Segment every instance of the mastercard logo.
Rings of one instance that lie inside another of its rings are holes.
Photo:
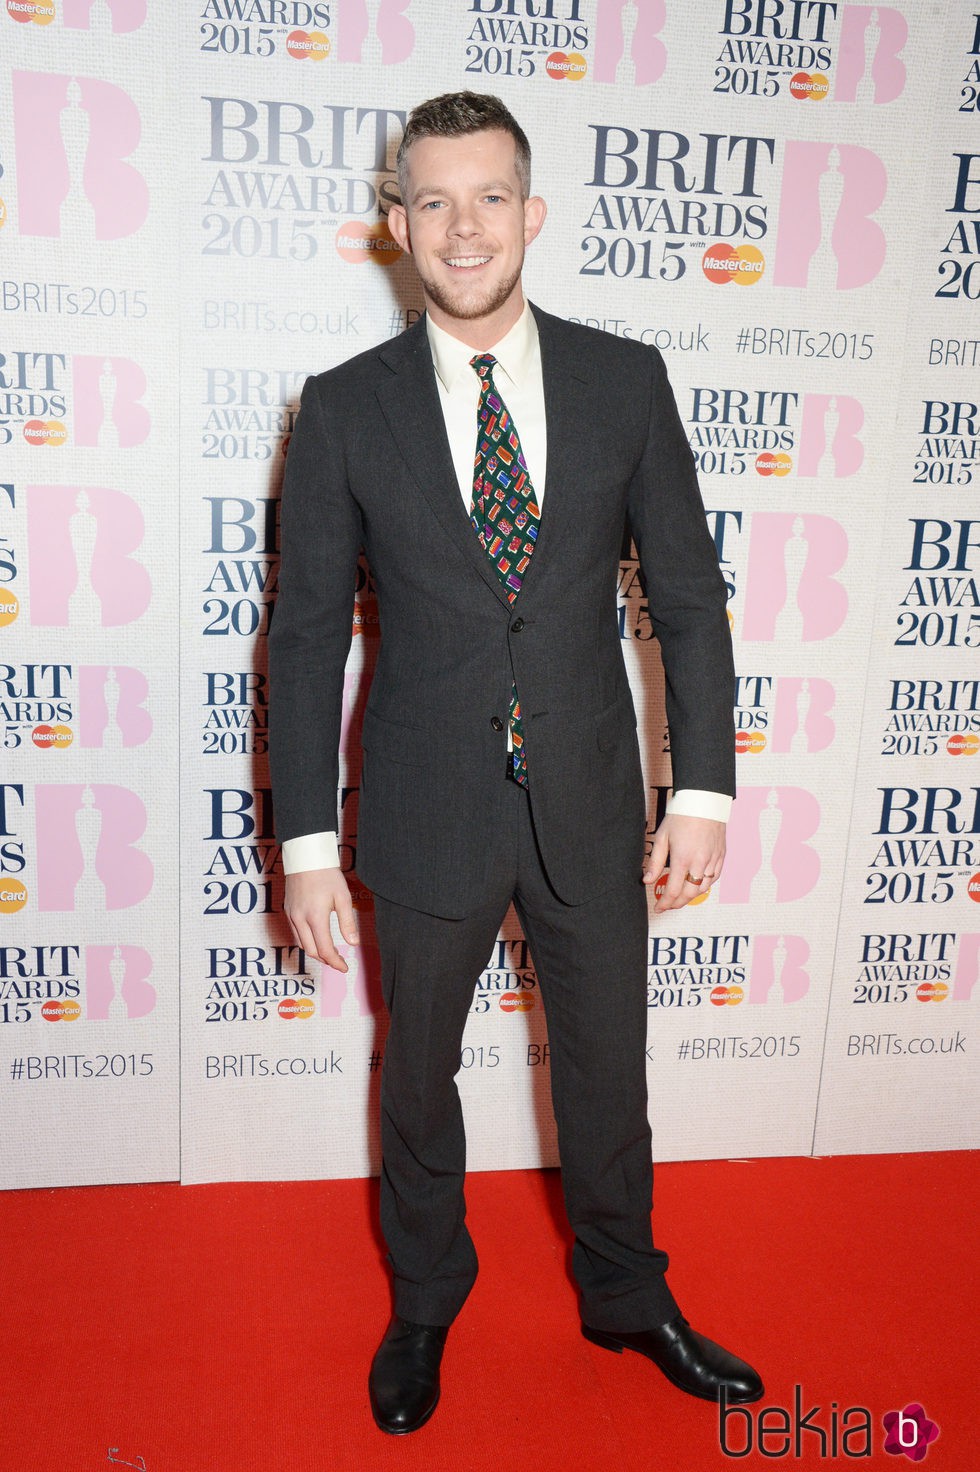
[[[545,65],[548,76],[555,80],[562,80],[566,79],[574,81],[581,80],[587,72],[587,61],[581,54],[556,51],[548,56]]]
[[[353,221],[339,227],[335,240],[336,249],[341,258],[353,264],[360,264],[369,260],[382,265],[390,265],[403,253],[389,232],[386,220],[382,220],[368,226],[364,221]]]
[[[829,80],[826,75],[819,73],[809,73],[802,71],[795,74],[790,80],[789,87],[792,96],[798,100],[822,101],[827,95],[829,90]]]
[[[760,475],[768,477],[773,475],[781,477],[789,474],[792,468],[792,460],[790,456],[784,453],[768,453],[764,452],[756,458],[755,465],[756,472]]]
[[[81,1015],[81,1005],[76,999],[68,999],[58,1000],[50,999],[44,1003],[41,1009],[41,1014],[45,1021],[53,1022],[77,1020]]]
[[[16,913],[25,907],[28,897],[28,891],[23,882],[18,879],[9,877],[0,880],[0,913]]]
[[[32,734],[32,740],[39,749],[49,749],[53,748],[64,749],[71,745],[73,738],[73,733],[69,727],[62,725],[53,726],[42,724],[35,728]]]
[[[750,754],[758,754],[764,751],[767,743],[764,733],[756,730],[738,731],[735,737],[735,749],[737,755]]]
[[[67,438],[67,430],[63,422],[54,420],[44,421],[34,419],[25,423],[23,432],[25,438],[29,444],[38,445],[50,445],[56,447],[63,445]]]
[[[527,1012],[533,1009],[535,1005],[535,999],[534,994],[526,991],[516,992],[509,991],[502,994],[499,1000],[499,1009],[505,1013],[522,1012]]]
[[[331,47],[329,37],[318,31],[307,32],[299,29],[290,33],[286,42],[286,49],[290,56],[298,60],[322,61],[329,55]]]
[[[743,245],[735,247],[718,242],[706,251],[702,261],[702,269],[706,277],[714,283],[724,285],[731,281],[743,286],[755,284],[761,277],[765,268],[764,255],[753,245]]]
[[[10,624],[17,618],[19,611],[19,602],[16,596],[7,590],[0,590],[0,627]]]
[[[51,0],[6,0],[6,7],[8,15],[14,20],[20,23],[33,23],[43,26],[50,24],[55,19],[55,7]]]
[[[306,997],[300,998],[286,998],[281,1000],[278,1005],[278,1014],[282,1019],[290,1020],[297,1018],[309,1018],[314,1015],[315,1007],[313,999]]]
[[[967,893],[969,898],[975,902],[980,903],[980,873],[976,873],[970,878],[967,885]]]
[[[980,749],[980,736],[972,733],[955,733],[947,740],[947,751],[950,755],[957,756],[975,755]]]
[[[947,998],[949,989],[946,983],[942,982],[931,983],[926,981],[917,987],[916,994],[917,1000],[921,1002],[941,1002]]]
[[[374,604],[367,605],[355,600],[352,628],[353,636],[361,635],[370,638],[376,638],[380,636],[380,623],[376,607]]]
[[[724,986],[714,987],[710,994],[710,1000],[712,1004],[717,1006],[730,1005],[736,1005],[742,1002],[744,995],[744,989],[738,985]]]

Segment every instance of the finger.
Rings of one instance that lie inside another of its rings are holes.
[[[724,865],[725,851],[721,848],[708,852],[688,850],[682,853],[676,850],[672,853],[668,882],[655,909],[659,911],[682,908],[693,900],[708,892],[719,876]]]
[[[328,966],[343,973],[348,972],[348,965],[337,949],[332,936],[328,919],[326,925],[318,924],[313,927],[317,957]]]
[[[659,829],[655,835],[651,853],[644,868],[643,881],[647,884],[655,884],[665,870],[669,854],[669,841],[667,835]]]
[[[358,926],[352,900],[348,891],[346,894],[338,898],[336,904],[336,912],[340,931],[346,941],[350,944],[359,944]]]
[[[654,908],[659,912],[683,907],[696,892],[692,886],[685,884],[684,879],[684,872],[682,868],[676,868],[673,864],[667,872],[667,881]]]
[[[308,946],[304,943],[304,937],[292,915],[287,910],[285,913],[296,944],[305,952],[309,950]]]
[[[718,859],[712,859],[705,862],[703,867],[699,865],[693,866],[686,871],[685,877],[688,882],[685,888],[684,903],[689,904],[691,900],[708,894],[720,875],[723,864],[723,857]],[[697,885],[693,885],[693,880],[700,876],[701,882]]]
[[[343,972],[347,971],[347,964],[335,947],[330,931],[328,915],[326,926],[299,916],[295,917],[290,916],[290,922],[299,943],[308,956],[318,960],[336,970]]]
[[[669,872],[669,878],[656,909],[662,910],[683,908],[693,900],[709,891],[714,880],[708,877],[711,865],[706,873],[696,861],[686,868],[676,857]]]

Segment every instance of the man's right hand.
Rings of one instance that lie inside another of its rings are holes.
[[[332,938],[330,916],[336,912],[341,935],[348,944],[359,944],[359,936],[354,909],[348,885],[340,868],[325,868],[299,872],[286,876],[284,909],[298,944],[311,956],[340,972],[347,972],[348,966],[337,950]]]

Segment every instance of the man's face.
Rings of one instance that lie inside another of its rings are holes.
[[[388,226],[399,246],[412,253],[432,320],[453,335],[476,346],[491,346],[514,324],[524,305],[520,279],[525,248],[540,230],[546,212],[543,199],[523,199],[516,168],[515,142],[506,131],[495,129],[453,138],[423,137],[408,152],[408,189],[404,207],[392,206]]]

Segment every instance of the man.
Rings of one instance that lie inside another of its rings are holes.
[[[529,942],[548,1016],[554,1107],[584,1334],[598,1345],[647,1354],[678,1387],[708,1399],[757,1400],[763,1387],[752,1368],[689,1328],[665,1282],[666,1255],[651,1240],[652,1152],[645,1091],[647,891],[671,861],[659,911],[681,906],[708,889],[721,870],[733,777],[733,677],[724,592],[685,437],[656,351],[561,321],[525,304],[520,278],[525,248],[539,234],[547,207],[529,192],[530,154],[522,129],[497,99],[462,92],[435,99],[412,112],[397,159],[403,204],[390,209],[389,228],[420,274],[427,316],[397,339],[307,382],[287,464],[279,603],[270,640],[273,789],[287,878],[286,909],[300,945],[343,971],[329,928],[333,913],[346,942],[358,935],[336,848],[337,753],[356,558],[364,546],[377,588],[382,639],[363,728],[358,873],[374,894],[384,996],[391,1018],[383,1071],[381,1216],[394,1278],[394,1315],[372,1364],[369,1391],[377,1425],[394,1435],[417,1429],[435,1410],[445,1335],[476,1277],[476,1254],[464,1221],[465,1140],[455,1077],[472,992],[512,898]],[[675,794],[644,871],[645,795],[616,613],[616,577],[627,510],[664,659]]]

